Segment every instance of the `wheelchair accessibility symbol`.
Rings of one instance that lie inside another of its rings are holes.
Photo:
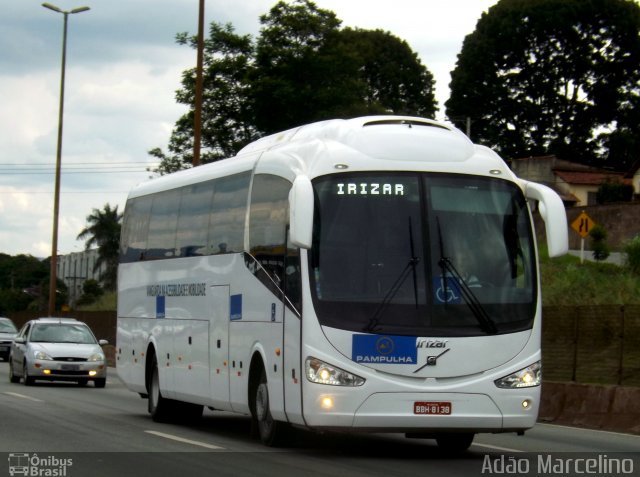
[[[460,286],[457,280],[453,277],[433,277],[434,284],[433,288],[436,302],[443,304],[457,304],[461,302]]]

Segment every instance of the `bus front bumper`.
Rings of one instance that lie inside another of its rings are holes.
[[[537,419],[540,393],[538,388],[530,388],[522,390],[512,390],[498,393],[494,396],[471,393],[373,393],[354,409],[350,410],[348,393],[324,393],[306,403],[304,415],[306,424],[311,428],[322,429],[335,429],[377,432],[424,432],[447,431],[500,432],[522,431],[533,427]]]

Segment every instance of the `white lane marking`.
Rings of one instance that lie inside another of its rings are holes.
[[[168,439],[184,443],[202,447],[214,450],[223,450],[224,448],[216,445],[204,443],[205,442],[196,441],[156,431],[146,430],[143,432],[154,435]]]
[[[472,446],[476,447],[480,447],[499,451],[508,452],[519,453],[524,452],[524,451],[516,449],[508,448],[492,445],[476,443],[472,443]]]
[[[4,394],[23,399],[28,400],[35,402],[44,402],[44,401],[39,399],[17,393],[11,392],[4,392]]]

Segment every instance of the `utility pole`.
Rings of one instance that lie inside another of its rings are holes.
[[[204,42],[204,18],[205,0],[199,0],[198,36],[197,39],[197,56],[196,79],[195,95],[194,114],[194,148],[192,165],[195,167],[200,165],[201,139],[202,119],[203,85],[203,64]]]

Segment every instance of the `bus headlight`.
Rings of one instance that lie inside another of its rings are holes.
[[[497,387],[502,388],[522,388],[538,386],[541,384],[542,377],[541,368],[541,362],[540,361],[509,375],[499,379],[494,382]]]
[[[339,368],[312,357],[308,357],[305,363],[306,377],[311,382],[320,384],[342,386],[360,386],[364,384],[365,379],[350,373]]]

